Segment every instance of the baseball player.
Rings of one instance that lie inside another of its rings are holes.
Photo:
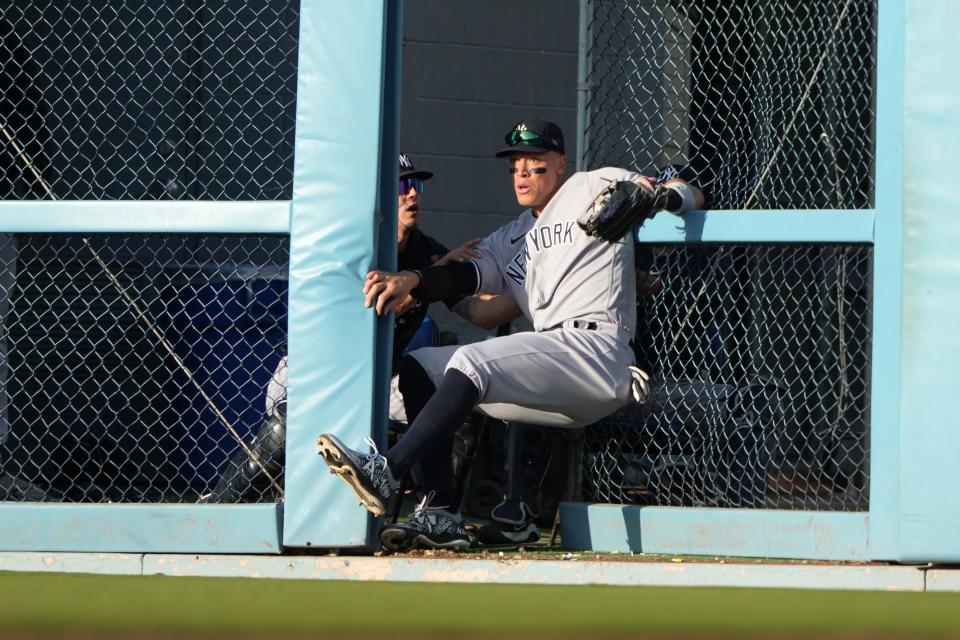
[[[388,313],[410,294],[424,302],[484,291],[509,297],[532,323],[535,331],[503,336],[470,345],[420,349],[401,363],[400,384],[411,425],[404,437],[384,455],[351,450],[330,433],[319,436],[318,449],[328,466],[354,489],[363,504],[375,515],[383,514],[396,493],[399,481],[419,459],[450,438],[474,406],[495,419],[572,428],[592,423],[622,407],[631,395],[633,355],[630,342],[634,332],[636,296],[633,242],[627,232],[661,208],[678,213],[697,207],[703,200],[698,190],[678,178],[659,184],[630,171],[613,167],[578,173],[564,180],[567,165],[562,130],[552,122],[530,119],[518,122],[505,136],[507,146],[495,155],[506,158],[518,203],[527,208],[515,220],[492,233],[475,247],[479,256],[469,261],[396,273],[370,271],[364,284],[365,303],[381,315]],[[463,549],[470,543],[447,486],[437,486],[422,501],[408,522],[384,527],[379,538],[388,550],[402,550],[418,545]]]

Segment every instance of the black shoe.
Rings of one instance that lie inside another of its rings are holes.
[[[253,457],[244,449],[239,450],[228,463],[225,471],[212,491],[202,494],[197,503],[217,504],[222,503],[243,503],[281,500],[282,496],[269,478],[268,474],[280,484],[285,466],[285,416],[279,409],[285,405],[278,404],[275,408],[276,414],[265,420],[250,447]]]
[[[509,525],[497,522],[490,522],[480,527],[477,531],[477,539],[480,544],[495,546],[515,546],[534,543],[539,540],[539,530],[536,524],[532,522],[522,525]]]
[[[337,474],[353,489],[366,508],[375,515],[384,515],[389,504],[396,494],[399,484],[393,477],[385,457],[379,453],[372,439],[366,437],[366,441],[373,449],[373,453],[365,453],[347,448],[334,435],[324,434],[318,438],[318,452],[323,458],[332,473]]]
[[[492,522],[485,524],[477,530],[477,538],[479,543],[489,545],[517,545],[533,543],[539,541],[539,530],[534,521],[537,515],[526,502],[518,499],[506,499],[491,510]]]
[[[425,548],[464,550],[470,547],[470,538],[461,521],[460,517],[439,507],[430,507],[429,503],[434,494],[430,492],[416,508],[407,522],[388,525],[381,530],[380,541],[388,551],[401,552],[420,547]]]

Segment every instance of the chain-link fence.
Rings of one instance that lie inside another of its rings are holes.
[[[648,247],[650,263],[640,275],[643,288],[636,346],[639,364],[656,375],[654,400],[646,406],[630,408],[586,429],[584,450],[584,488],[589,500],[619,503],[852,510],[867,509],[871,248],[862,246],[768,245],[722,245],[698,247]]]
[[[872,207],[874,190],[875,52],[876,0],[740,0],[588,0],[587,9],[585,141],[581,147],[585,169],[614,164],[648,172],[671,163],[691,167],[715,209],[860,209]]]
[[[265,421],[265,391],[286,347],[286,279],[289,249],[287,236],[108,235],[5,235],[0,236],[0,308],[3,332],[0,339],[7,358],[3,372],[0,462],[0,500],[169,502],[194,501],[214,491],[213,500],[273,501],[279,497],[282,478],[282,450],[271,450],[274,424]],[[253,453],[241,449],[240,438]]]
[[[299,0],[258,0],[119,2],[115,0],[72,0],[60,2],[18,0],[0,7],[0,199],[48,199],[47,184],[59,199],[186,199],[253,200],[287,199],[291,198]]]
[[[282,496],[283,426],[281,419],[266,420],[265,391],[286,346],[287,236],[90,235],[0,235],[0,500],[173,502],[190,501],[273,501]],[[0,200],[61,199],[88,200],[289,200],[292,187],[299,4],[298,0],[141,2],[17,0],[0,9]]]
[[[586,499],[618,503],[844,510],[867,510],[871,248],[866,246],[744,245],[657,247],[642,245],[639,250],[640,319],[636,344],[639,363],[656,376],[655,400],[645,407],[628,409],[586,429],[583,459],[583,487]],[[667,165],[684,166],[706,192],[710,209],[863,209],[873,207],[875,95],[876,0],[825,0],[817,2],[778,0],[587,0],[585,25],[582,162],[586,170],[609,164],[634,168],[650,174]]]

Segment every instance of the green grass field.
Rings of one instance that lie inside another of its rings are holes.
[[[177,635],[285,637],[304,635],[342,636],[351,631],[359,637],[374,637],[385,631],[392,637],[460,635],[490,638],[534,636],[711,637],[715,635],[767,637],[960,637],[960,594],[582,586],[576,587],[299,581],[283,580],[0,573],[0,634],[32,635],[151,636]]]

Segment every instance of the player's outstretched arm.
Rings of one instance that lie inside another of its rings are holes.
[[[665,210],[675,214],[680,214],[703,206],[704,198],[700,190],[678,177],[654,184],[642,176],[637,176],[633,181],[612,181],[595,199],[577,221],[586,234],[611,243],[617,243],[629,232],[654,216],[659,211]]]
[[[375,270],[369,272],[364,283],[365,304],[367,308],[374,307],[378,315],[385,315],[397,309],[410,294],[425,303],[475,294],[479,288],[480,276],[477,268],[473,263],[455,262],[422,270],[406,271],[395,273]]]
[[[658,211],[666,208],[667,192],[663,187],[655,186],[647,179],[638,175],[633,181],[609,181],[608,185],[596,197],[584,213],[579,216],[577,223],[586,234],[607,242],[614,243],[620,242],[630,229],[641,225]]]

